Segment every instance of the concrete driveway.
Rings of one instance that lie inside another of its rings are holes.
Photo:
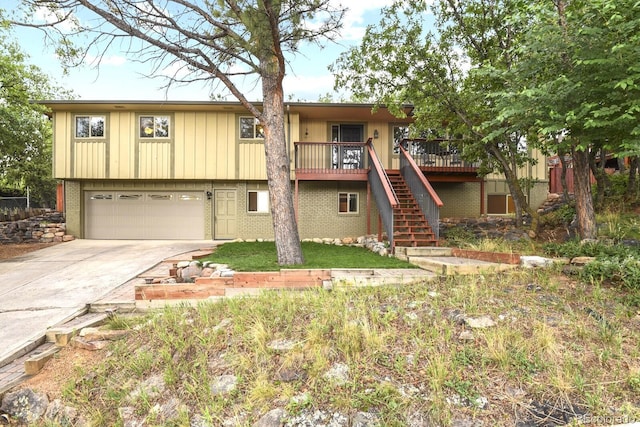
[[[213,246],[213,241],[171,241],[75,240],[53,246],[12,259],[0,261],[0,366],[9,361],[27,345],[43,336],[47,328],[54,326],[72,317],[86,306],[167,258],[187,252]]]

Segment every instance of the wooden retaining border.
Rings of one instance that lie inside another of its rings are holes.
[[[205,299],[210,297],[225,296],[228,289],[302,289],[322,286],[324,281],[331,280],[331,269],[284,269],[276,272],[235,272],[233,277],[196,278],[195,283],[159,284],[141,284],[135,286],[135,301],[148,300]]]
[[[520,264],[520,255],[511,253],[501,253],[487,252],[454,248],[452,250],[452,256],[457,257],[477,260],[496,263],[516,265]]]

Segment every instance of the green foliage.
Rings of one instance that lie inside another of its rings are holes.
[[[580,274],[581,279],[588,283],[606,283],[621,286],[638,291],[640,288],[640,256],[636,256],[621,257],[600,258],[585,265]]]
[[[583,243],[575,241],[564,243],[549,243],[542,246],[546,254],[553,256],[571,258],[581,256],[594,257],[595,259],[584,266],[579,275],[580,279],[587,283],[600,284],[605,283],[635,290],[640,290],[640,248],[628,246],[611,242],[589,242]]]
[[[0,97],[3,101],[0,105],[0,188],[15,189],[25,194],[28,187],[32,201],[36,204],[54,207],[56,183],[52,176],[51,125],[45,114],[45,107],[33,102],[50,97],[61,91],[51,86],[47,77],[36,67],[28,64],[28,58],[21,51],[18,45],[0,34]]]
[[[477,0],[437,1],[430,6],[424,1],[412,1],[397,2],[381,11],[381,22],[368,27],[360,46],[351,49],[340,57],[331,69],[336,75],[336,86],[350,90],[360,99],[388,106],[392,113],[400,117],[404,116],[403,104],[413,104],[414,131],[440,137],[450,137],[464,158],[479,162],[481,175],[494,171],[503,173],[512,190],[518,213],[521,207],[535,217],[535,211],[528,209],[517,170],[533,160],[529,148],[536,145],[537,138],[526,139],[528,128],[520,126],[505,114],[500,114],[499,106],[491,97],[492,93],[503,91],[506,85],[503,76],[517,59],[517,52],[510,48],[518,43],[523,25],[514,25],[512,17],[519,14],[520,1],[500,0],[489,3]],[[430,32],[425,23],[435,20],[435,29]]]
[[[302,248],[305,259],[305,263],[296,268],[417,268],[416,266],[392,257],[383,257],[373,253],[365,248],[322,244],[310,242],[302,242]],[[218,263],[227,264],[231,268],[237,271],[277,271],[281,268],[277,262],[276,248],[274,242],[230,242],[218,247],[215,252],[205,259]]]
[[[629,256],[640,256],[640,252],[637,248],[621,245],[616,245],[598,241],[581,243],[580,241],[574,240],[564,243],[549,243],[543,244],[542,249],[546,254],[551,256],[572,258],[580,256],[597,257],[606,257],[625,258]]]

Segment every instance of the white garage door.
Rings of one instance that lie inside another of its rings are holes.
[[[200,192],[165,192],[105,191],[85,192],[85,238],[93,239],[204,239],[204,194]]]

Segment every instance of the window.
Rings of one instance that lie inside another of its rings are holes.
[[[240,133],[240,139],[264,139],[264,131],[263,127],[256,118],[252,117],[239,117]]]
[[[101,138],[105,138],[105,116],[88,116],[76,116],[75,133],[75,137],[78,139]]]
[[[262,190],[260,191],[248,191],[248,212],[259,213],[269,213],[269,202],[268,191]]]
[[[511,196],[512,195],[496,194],[491,194],[487,196],[487,214],[502,215],[515,213],[515,205]]]
[[[358,213],[358,193],[339,193],[339,213]]]
[[[139,137],[145,139],[158,138],[167,139],[170,135],[170,116],[139,116],[140,126]]]
[[[409,137],[409,127],[406,125],[397,125],[392,127],[393,137],[393,150],[394,154],[399,154],[400,151],[398,147],[402,142],[402,140]]]

